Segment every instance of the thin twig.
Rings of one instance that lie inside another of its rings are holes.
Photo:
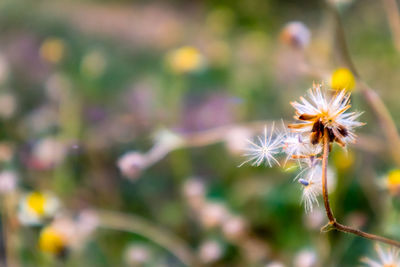
[[[400,16],[398,6],[396,2],[396,0],[382,0],[385,12],[386,12],[387,16],[387,18],[391,32],[394,45],[398,52],[400,52]]]
[[[254,134],[254,133],[262,130],[264,126],[270,123],[270,121],[255,121],[247,123],[227,125],[213,128],[197,132],[176,135],[179,136],[180,142],[161,144],[156,143],[151,149],[142,153],[146,163],[144,168],[148,168],[155,164],[164,158],[170,153],[178,149],[189,148],[202,147],[226,141],[228,135],[233,131],[240,129],[248,130],[250,134]],[[367,152],[376,154],[382,152],[382,148],[384,145],[380,140],[372,136],[359,135],[358,142],[354,144],[356,148]]]
[[[142,236],[159,245],[169,251],[179,259],[183,263],[188,266],[199,266],[198,262],[192,251],[185,245],[184,241],[170,233],[170,232],[159,227],[137,216],[124,214],[122,213],[112,211],[96,210],[97,214],[100,220],[100,227],[122,231],[131,232]]]
[[[339,12],[336,8],[330,1],[325,1],[335,20],[335,32],[336,50],[341,60],[353,73],[364,97],[376,114],[382,126],[382,129],[388,141],[388,146],[395,161],[400,165],[400,138],[394,121],[387,108],[378,94],[362,80],[358,71],[351,57],[346,40],[344,29]]]
[[[324,203],[325,208],[327,216],[329,220],[328,226],[340,231],[357,235],[364,238],[373,240],[385,243],[393,246],[400,247],[400,242],[393,240],[380,236],[368,233],[362,231],[342,224],[338,222],[334,216],[330,206],[328,195],[327,176],[327,168],[329,152],[329,137],[328,130],[325,128],[323,143],[323,148],[322,171],[322,187]]]

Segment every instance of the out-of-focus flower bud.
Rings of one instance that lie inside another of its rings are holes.
[[[201,209],[203,206],[205,202],[205,190],[204,185],[199,179],[195,178],[190,178],[184,183],[183,188],[183,193],[185,198],[189,205],[192,209],[197,210]]]
[[[224,221],[228,218],[229,214],[228,210],[226,208],[222,203],[214,202],[208,202],[201,208],[200,213],[200,220],[203,226],[208,229],[209,228],[213,228],[219,226],[221,226]]]
[[[304,215],[304,224],[308,229],[315,230],[320,229],[325,223],[325,217],[326,219],[325,211],[319,208],[315,208],[312,212],[306,213]]]
[[[248,238],[244,240],[243,240],[241,244],[246,254],[252,262],[259,262],[265,260],[270,253],[270,249],[267,244],[258,240],[254,238]]]
[[[4,92],[5,93],[0,93],[0,118],[7,119],[13,116],[17,108],[17,103],[16,99],[14,95],[10,93]]]
[[[246,221],[242,218],[237,216],[234,216],[227,219],[223,222],[222,229],[224,235],[228,240],[233,241],[238,241],[242,239],[245,236],[247,229]]]
[[[248,145],[248,144],[247,140],[251,139],[252,135],[251,131],[249,129],[242,127],[235,127],[226,132],[225,138],[225,142],[226,146],[231,153],[235,155],[241,155],[245,149]]]
[[[132,180],[137,179],[143,169],[147,167],[148,163],[146,156],[138,152],[133,151],[125,154],[120,157],[117,163],[117,165],[123,175],[128,178]]]
[[[345,222],[347,225],[351,225],[355,228],[363,228],[366,224],[368,221],[368,217],[365,213],[359,212],[351,212],[350,214],[346,216],[345,221]]]
[[[311,250],[303,250],[296,254],[296,255],[294,259],[293,266],[296,267],[315,267],[317,263],[317,256],[315,252]]]
[[[265,265],[265,267],[285,267],[285,266],[282,262],[274,261],[275,262],[271,262]]]
[[[18,179],[17,175],[14,171],[8,170],[3,170],[5,171],[0,172],[0,194],[7,194],[12,192],[15,191],[17,184],[17,179]]]
[[[53,168],[57,166],[62,163],[66,156],[67,152],[67,146],[61,141],[51,137],[43,139],[36,143],[33,149],[32,154],[32,159],[31,164],[32,162],[33,167],[40,169],[48,169]]]
[[[128,246],[125,252],[124,258],[127,265],[130,266],[136,266],[144,264],[151,258],[151,254],[150,250],[147,245],[138,243],[139,244],[132,244]]]
[[[100,77],[104,73],[107,66],[107,62],[105,57],[103,53],[99,50],[93,50],[85,55],[82,60],[81,65],[81,70],[82,74],[90,78],[96,78]]]
[[[386,184],[389,191],[392,195],[399,195],[400,193],[400,169],[394,169],[390,171],[389,172],[387,175]]]
[[[342,90],[344,89],[348,91],[352,91],[356,85],[355,78],[353,74],[349,69],[345,68],[337,68],[333,73],[331,79],[331,85],[332,89],[338,90]]]
[[[10,162],[14,155],[14,145],[10,143],[6,142],[0,142],[0,162]]]
[[[59,102],[60,101],[64,99],[65,99],[66,95],[68,95],[72,87],[72,83],[70,79],[65,75],[61,73],[57,73],[52,75],[51,75],[46,82],[45,86],[47,95],[51,100]]]
[[[54,216],[59,209],[60,206],[59,201],[52,193],[34,192],[27,194],[21,198],[19,205],[18,217],[21,223],[25,225],[36,225],[41,223],[43,219],[50,218]]]
[[[281,30],[280,38],[282,42],[294,48],[296,48],[303,49],[307,47],[310,41],[311,34],[310,31],[307,26],[306,26],[301,22],[297,21],[293,21],[286,24],[282,31]]]
[[[88,236],[93,233],[94,230],[98,227],[99,223],[99,219],[97,215],[94,211],[90,210],[84,210],[79,213],[79,214],[77,218],[77,228],[79,233],[84,236]]]
[[[39,247],[41,251],[52,254],[56,256],[60,256],[64,253],[66,248],[65,243],[65,237],[58,231],[49,225],[48,227],[43,228],[40,234],[39,239]]]
[[[349,169],[354,163],[355,161],[355,157],[354,152],[350,151],[352,150],[347,150],[339,149],[334,152],[332,156],[333,162],[338,171],[345,171]]]
[[[88,211],[82,211],[79,216],[74,218],[67,214],[58,214],[47,228],[51,228],[53,235],[61,237],[63,244],[63,248],[70,250],[78,250],[82,249],[87,242],[89,237],[96,228],[98,224],[98,219],[94,212]]]
[[[49,38],[45,40],[44,41],[40,48],[40,56],[46,61],[52,63],[57,63],[61,61],[64,56],[65,50],[65,44],[63,40],[58,38]]]
[[[179,74],[193,72],[201,70],[205,65],[205,61],[203,55],[194,47],[189,46],[185,46],[175,50],[168,53],[166,58],[168,66],[170,67],[172,71]]]
[[[219,242],[212,240],[208,240],[210,241],[207,241],[202,244],[201,245],[199,249],[199,257],[201,261],[205,264],[209,264],[216,261],[221,258],[222,254],[223,254],[223,250]]]

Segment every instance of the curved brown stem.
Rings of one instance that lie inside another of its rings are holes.
[[[366,100],[375,113],[381,124],[383,132],[388,140],[390,150],[394,159],[399,166],[400,164],[400,137],[395,123],[389,111],[378,94],[363,81],[351,57],[345,36],[344,27],[339,13],[337,9],[330,1],[326,1],[327,5],[333,16],[335,21],[335,30],[336,50],[338,55],[341,60],[353,73],[360,88],[360,90]]]
[[[97,210],[96,212],[100,222],[100,227],[105,228],[129,232],[135,233],[145,237],[169,251],[173,254],[183,263],[187,266],[200,266],[195,255],[191,250],[184,242],[184,241],[174,235],[168,231],[150,223],[142,218],[135,216],[113,211]]]
[[[353,228],[342,224],[338,222],[334,216],[330,206],[328,195],[327,178],[327,169],[329,150],[329,135],[326,128],[325,130],[323,142],[323,148],[322,171],[322,190],[325,208],[327,216],[329,220],[329,224],[328,225],[337,230],[344,232],[353,234],[365,238],[385,243],[393,246],[400,247],[400,242],[393,240],[380,236],[364,232],[358,229]]]

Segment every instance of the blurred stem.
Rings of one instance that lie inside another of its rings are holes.
[[[396,163],[400,165],[400,138],[395,124],[387,108],[377,93],[362,80],[351,58],[347,44],[343,25],[338,11],[334,5],[330,1],[326,1],[327,5],[333,16],[336,22],[335,29],[335,36],[337,52],[343,62],[353,73],[364,97],[376,114],[382,126],[382,129],[389,143],[389,148]]]
[[[8,266],[16,267],[20,265],[18,259],[16,248],[16,225],[13,217],[13,213],[15,209],[15,201],[17,200],[17,196],[12,193],[10,194],[6,194],[2,199],[2,204],[3,208],[2,212],[3,216],[2,218],[3,222],[3,229],[4,233],[3,233],[5,249]]]
[[[330,143],[328,130],[325,128],[324,132],[323,145],[322,173],[322,189],[325,209],[329,222],[326,226],[321,229],[322,231],[326,229],[333,228],[339,231],[352,234],[357,235],[364,238],[373,240],[385,243],[393,246],[400,247],[400,242],[383,237],[376,235],[367,233],[357,229],[349,227],[339,223],[334,216],[330,206],[328,195],[327,176],[327,166],[328,162],[329,150]]]
[[[398,6],[396,2],[396,0],[382,0],[384,8],[385,11],[387,15],[387,19],[389,23],[390,30],[392,35],[394,45],[398,52],[400,52],[400,18]]]
[[[66,90],[58,105],[59,105],[59,118],[61,129],[61,131],[58,137],[65,143],[63,144],[68,144],[68,150],[71,140],[74,142],[79,139],[82,127],[82,100],[80,94],[74,94],[74,92],[70,90]],[[55,169],[54,176],[54,185],[57,191],[61,195],[71,193],[75,186],[75,180],[70,178],[75,176],[73,172],[73,168],[70,162],[64,162]]]
[[[1,209],[0,220],[1,224],[0,231],[0,266],[7,266],[8,246],[7,230],[6,215],[6,210],[4,200],[4,198],[2,198]]]
[[[271,123],[270,121],[254,121],[249,123],[228,125],[217,127],[211,129],[195,132],[178,135],[181,141],[167,146],[162,146],[154,145],[153,148],[142,154],[146,159],[147,164],[146,167],[147,168],[160,161],[170,153],[178,149],[202,147],[214,144],[220,142],[224,142],[229,134],[236,129],[246,129],[252,134],[262,130],[264,126]],[[378,139],[371,136],[360,135],[358,138],[358,142],[354,145],[361,150],[372,153],[380,153],[384,144]]]
[[[199,266],[197,259],[191,250],[185,245],[184,241],[175,236],[168,231],[160,228],[152,223],[137,216],[110,211],[97,210],[100,221],[100,227],[116,230],[134,233],[142,236],[159,245],[173,254],[183,263],[188,266]]]

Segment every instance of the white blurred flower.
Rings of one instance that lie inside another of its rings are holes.
[[[221,258],[223,251],[223,250],[221,246],[218,242],[213,240],[208,240],[210,241],[207,241],[202,244],[201,245],[199,249],[199,257],[202,262],[206,264],[209,264],[216,261]]]
[[[319,230],[325,223],[326,218],[325,211],[323,208],[314,208],[313,210],[307,213],[305,213],[304,218],[304,223],[306,227],[312,230]]]
[[[200,209],[203,205],[205,202],[205,188],[203,183],[197,178],[189,178],[183,185],[183,194],[190,207],[196,210]]]
[[[143,264],[147,262],[151,257],[151,252],[147,245],[138,243],[137,244],[133,244],[129,245],[125,251],[124,258],[128,266],[135,266]]]
[[[54,254],[58,256],[63,253],[64,253],[66,249],[77,250],[81,250],[86,243],[90,235],[94,230],[92,222],[88,221],[92,225],[88,227],[82,224],[88,223],[87,219],[81,219],[82,212],[76,219],[70,216],[71,215],[59,213],[50,224],[43,228],[39,238],[39,248],[43,251],[49,253]]]
[[[399,267],[400,265],[399,249],[392,247],[388,248],[384,250],[382,248],[379,244],[375,244],[375,249],[378,255],[379,260],[373,260],[369,258],[365,257],[361,259],[361,262],[365,264],[365,266],[376,267]]]
[[[239,241],[243,237],[246,232],[247,225],[245,219],[241,217],[237,216],[232,216],[227,219],[223,222],[222,229],[223,232],[225,237],[229,240],[235,241]]]
[[[242,153],[243,149],[244,151],[249,143],[245,140],[249,140],[251,137],[251,131],[248,129],[244,127],[235,127],[227,131],[227,132],[224,138],[225,140],[225,144],[228,149],[229,152],[235,155]]]
[[[315,267],[317,263],[317,256],[315,252],[311,250],[305,249],[306,250],[301,250],[301,251],[297,253],[294,259],[293,266],[296,267]]]
[[[130,151],[132,152],[128,152],[121,156],[118,160],[117,165],[122,174],[126,177],[133,180],[133,179],[138,178],[138,177],[143,169],[145,169],[148,165],[148,160],[144,154],[134,151]]]
[[[208,202],[201,208],[200,213],[200,220],[202,224],[205,228],[211,228],[219,226],[228,218],[229,214],[229,212],[226,207],[222,203],[216,202]]]
[[[35,166],[40,168],[47,169],[55,167],[62,163],[66,156],[67,152],[67,146],[61,141],[55,138],[51,137],[47,137],[37,142],[34,147],[32,152],[33,162]]]
[[[311,35],[311,33],[307,26],[305,25],[301,22],[297,21],[293,21],[286,24],[281,32],[280,37],[283,42],[295,48],[299,48],[303,49],[307,47],[310,41]]]
[[[90,235],[91,235],[96,228],[98,224],[98,220],[96,215],[87,213],[87,211],[84,211],[79,214],[77,218],[73,218],[67,214],[63,214],[56,216],[50,226],[62,236],[66,246],[71,249],[78,250],[82,249]]]
[[[281,262],[275,261],[270,263],[269,263],[264,266],[266,267],[285,267],[285,265]]]
[[[46,192],[32,192],[23,196],[20,200],[19,206],[18,217],[21,223],[25,225],[34,225],[41,224],[44,219],[50,218],[54,216],[59,209],[60,205],[59,200],[52,193]]]
[[[86,236],[90,235],[98,226],[100,222],[99,223],[99,219],[97,215],[94,211],[90,210],[84,210],[79,213],[79,214],[77,218],[77,225],[78,231],[81,235]]]
[[[5,170],[1,172],[0,173],[0,194],[6,194],[15,191],[17,184],[18,177],[16,173],[16,172],[9,170]]]

